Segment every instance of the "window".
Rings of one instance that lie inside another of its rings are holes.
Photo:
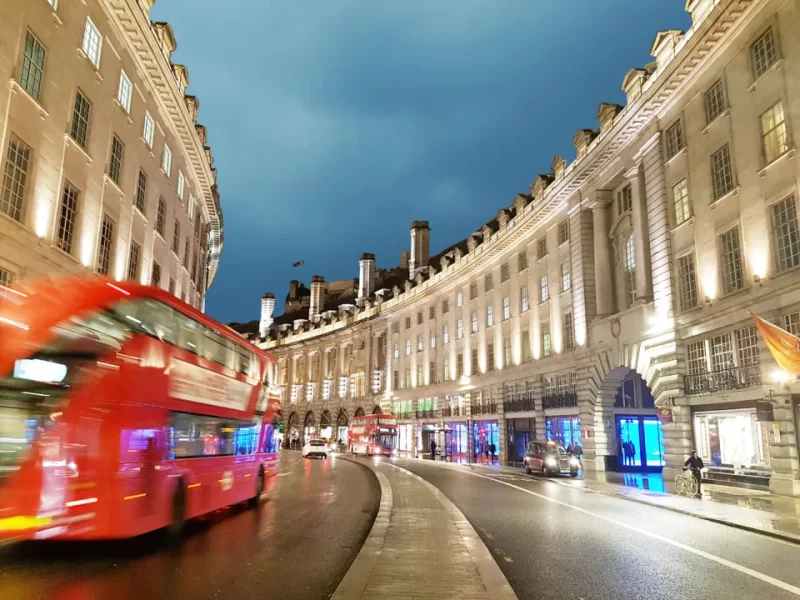
[[[398,334],[399,332],[399,322],[393,322],[392,325],[392,333],[394,334]]]
[[[691,216],[691,208],[686,179],[684,179],[673,186],[672,190],[675,215],[675,220],[676,226],[681,224],[688,220]]]
[[[436,315],[436,311],[435,306],[430,306],[429,309],[429,319],[431,320],[435,319]]]
[[[187,211],[190,218],[190,219],[194,216],[195,199],[193,195],[194,194],[189,193],[189,200],[188,211]]]
[[[7,286],[13,283],[13,273],[0,267],[0,286]]]
[[[460,339],[459,340],[463,338],[463,320],[458,318],[457,323],[457,339]]]
[[[431,332],[430,335],[430,347],[432,348],[436,348],[436,334],[433,332]]]
[[[520,312],[523,313],[528,311],[529,307],[528,290],[527,286],[522,286],[520,289]]]
[[[720,235],[720,241],[723,271],[723,289],[726,294],[736,291],[742,288],[744,284],[741,260],[739,232],[738,228],[734,228]]]
[[[487,359],[486,370],[487,372],[494,371],[495,367],[495,363],[494,344],[492,343],[487,343]]]
[[[449,311],[449,301],[450,300],[446,299],[442,301],[442,314],[447,314]]]
[[[797,336],[800,335],[800,312],[795,312],[783,316],[783,325],[784,329],[793,335]]]
[[[129,257],[127,279],[135,281],[139,280],[139,268],[141,252],[141,246],[135,242],[131,242],[131,245],[129,253]]]
[[[421,325],[423,322],[423,315],[422,311],[418,311],[417,313],[417,317],[416,319],[417,325]]]
[[[749,326],[735,331],[736,342],[737,350],[738,366],[753,365],[760,365],[760,355],[758,345],[758,334],[755,326]]]
[[[527,269],[528,264],[527,263],[527,252],[520,252],[518,255],[518,272],[521,272]]]
[[[688,254],[679,258],[679,274],[680,296],[680,306],[682,310],[687,310],[697,306],[698,300],[695,262],[693,254]]]
[[[399,345],[396,343],[395,342],[393,349],[393,355],[394,359],[399,359]]]
[[[109,163],[109,176],[113,181],[119,185],[121,176],[122,163],[124,154],[124,146],[123,144],[116,134],[112,135],[112,142]]]
[[[404,372],[404,383],[403,387],[406,389],[411,388],[411,374],[410,367],[406,367],[405,371]]]
[[[147,175],[140,169],[137,184],[137,190],[135,200],[135,207],[143,214],[145,213],[145,209],[147,185]]]
[[[551,345],[551,341],[550,328],[549,323],[541,323],[541,340],[542,356],[547,357],[551,355],[552,350]]]
[[[684,148],[684,143],[682,129],[680,120],[678,120],[667,129],[665,133],[666,139],[666,158],[669,159],[673,157]]]
[[[188,267],[190,258],[189,246],[190,242],[189,236],[186,236],[185,241],[184,248],[183,265],[188,271]]]
[[[575,346],[575,341],[574,320],[572,311],[563,315],[563,324],[564,346],[565,350],[572,350]]]
[[[472,332],[474,334],[478,332],[478,315],[477,311],[472,313],[471,326],[471,334]]]
[[[507,337],[503,339],[503,364],[504,368],[512,367],[512,352],[511,339]]]
[[[443,362],[443,379],[445,382],[450,381],[450,377],[449,358],[445,355]]]
[[[65,182],[59,214],[59,221],[57,233],[56,244],[59,248],[68,254],[72,252],[72,247],[77,219],[78,201],[79,192],[71,183]]]
[[[501,283],[502,283],[506,282],[509,278],[509,267],[507,263],[501,265]]]
[[[570,267],[569,263],[566,262],[561,264],[561,292],[565,292],[571,290],[571,276]]]
[[[570,235],[569,221],[565,219],[559,223],[558,234],[558,241],[559,245],[563,244],[569,241]]]
[[[442,332],[442,336],[443,344],[445,345],[449,344],[449,330],[447,325],[444,325],[443,328]]]
[[[491,327],[492,327],[494,323],[493,316],[493,307],[491,304],[487,306],[486,328]]]
[[[718,200],[734,189],[734,185],[732,168],[729,147],[727,144],[711,156],[711,165],[713,196],[714,200]]]
[[[471,352],[471,375],[476,375],[479,373],[478,348],[473,348]]]
[[[121,106],[126,112],[130,113],[132,96],[132,85],[131,81],[125,72],[121,70],[120,75],[120,79],[117,99]]]
[[[155,287],[159,287],[161,279],[161,269],[160,265],[156,262],[154,262],[152,268],[151,281],[151,285]]]
[[[90,18],[87,18],[83,41],[82,50],[96,68],[99,68],[102,46],[102,37],[99,31]]]
[[[179,251],[180,231],[180,222],[176,219],[175,221],[173,238],[172,247],[173,252],[177,255]]]
[[[103,215],[100,234],[97,263],[97,272],[103,275],[109,275],[110,267],[112,260],[113,251],[114,221],[107,215]]]
[[[423,349],[423,342],[422,337],[423,336],[419,335],[417,337],[417,352],[421,352]]]
[[[463,306],[463,293],[462,291],[458,291],[456,295],[457,306],[459,307]]]
[[[78,90],[75,100],[70,135],[82,148],[86,147],[88,132],[91,106],[89,102],[82,93]]]
[[[460,379],[463,375],[464,370],[463,367],[463,354],[459,353],[456,357],[456,377]]]
[[[154,141],[154,135],[155,125],[154,121],[149,112],[145,112],[145,116],[143,132],[143,138],[148,146],[152,148]]]
[[[0,191],[0,211],[19,222],[22,218],[25,189],[32,151],[29,147],[13,134],[11,134],[8,147],[2,187]]]
[[[46,51],[39,41],[38,41],[29,30],[26,34],[25,46],[19,78],[20,86],[35,100],[39,100],[40,95],[46,56]]]
[[[725,104],[723,83],[720,78],[707,91],[705,94],[705,109],[706,123],[709,124],[715,120],[726,108]]]
[[[470,300],[475,300],[477,297],[477,283],[473,282],[470,285]]]
[[[796,203],[792,195],[772,205],[771,212],[776,264],[778,272],[782,272],[800,265],[800,232],[798,228]]]
[[[436,363],[434,362],[430,362],[429,365],[429,384],[433,384],[437,383],[436,376]]]
[[[184,198],[184,193],[185,179],[183,174],[180,170],[178,174],[177,189],[177,194],[182,203]]]
[[[168,290],[170,294],[174,295],[175,293],[175,287],[176,283],[174,279],[175,278],[171,278],[170,277]]]
[[[171,172],[171,167],[172,155],[169,147],[165,144],[162,157],[162,169],[168,178]]]
[[[695,375],[705,373],[708,371],[707,362],[706,345],[704,341],[700,341],[687,344],[687,371],[689,375]]]
[[[165,225],[166,219],[166,203],[163,197],[159,197],[158,206],[156,220],[156,232],[164,238]]]
[[[530,335],[529,330],[523,330],[520,335],[521,339],[522,362],[527,363],[531,361],[532,356],[531,352]]]
[[[539,287],[540,291],[539,299],[540,303],[548,302],[549,298],[548,279],[547,275],[540,276],[540,283]]]
[[[770,27],[752,44],[750,50],[751,66],[754,78],[755,79],[759,78],[768,71],[770,67],[776,63],[778,58],[776,46],[772,28]]]
[[[485,292],[490,292],[493,288],[493,281],[492,276],[493,275],[490,274],[486,275],[484,280],[485,286]]]
[[[770,163],[788,151],[788,147],[786,127],[784,112],[782,102],[779,101],[761,115],[761,125],[764,155],[767,163]]]
[[[510,319],[510,297],[504,297],[503,300],[503,317],[502,317],[504,321]]]
[[[711,352],[711,365],[712,371],[717,371],[729,369],[734,367],[732,342],[730,333],[711,338],[710,342]]]
[[[624,276],[629,305],[632,305],[636,299],[636,279],[635,270],[636,266],[635,245],[634,234],[630,233],[625,241],[624,250]]]
[[[405,317],[405,329],[407,330],[411,328],[411,320],[410,316],[406,316],[408,317]]]
[[[540,260],[547,256],[547,247],[546,238],[540,238],[537,243],[537,259]]]
[[[632,211],[632,186],[627,184],[624,188],[617,192],[617,213],[620,215]]]
[[[406,356],[410,356],[411,354],[411,340],[409,339],[407,340],[406,341],[406,353],[405,351]]]

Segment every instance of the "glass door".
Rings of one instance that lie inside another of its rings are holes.
[[[661,467],[665,465],[663,439],[661,425],[657,418],[653,417],[644,417],[642,420],[643,426],[646,467]]]
[[[617,416],[617,430],[619,438],[619,456],[620,464],[623,468],[642,467],[642,462],[640,423],[640,417],[629,417]]]

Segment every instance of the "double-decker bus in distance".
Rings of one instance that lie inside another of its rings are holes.
[[[358,454],[384,456],[394,456],[397,452],[397,420],[392,414],[371,414],[357,417],[353,419],[349,429],[349,435],[348,446],[351,453]]]
[[[228,329],[163,290],[127,282],[113,282],[102,278],[58,277],[0,289],[0,540],[59,538],[64,539],[125,538],[162,528],[178,533],[186,520],[244,500],[256,505],[277,467],[276,431],[280,406],[278,394],[271,394],[275,360]]]

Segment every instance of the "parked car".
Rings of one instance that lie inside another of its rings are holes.
[[[312,439],[305,444],[302,451],[302,455],[304,458],[319,457],[327,460],[329,453],[329,448],[325,441],[321,439]]]
[[[580,467],[580,463],[578,459],[567,452],[563,445],[550,441],[546,442],[532,441],[528,445],[524,460],[525,469],[528,474],[537,473],[546,476],[568,474],[573,477],[577,477]]]

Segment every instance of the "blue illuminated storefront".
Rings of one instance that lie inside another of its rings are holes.
[[[566,416],[562,417],[546,417],[546,437],[548,441],[554,441],[563,444],[565,448],[570,446],[570,444],[579,445],[582,447],[581,437],[580,420],[578,416]]]

